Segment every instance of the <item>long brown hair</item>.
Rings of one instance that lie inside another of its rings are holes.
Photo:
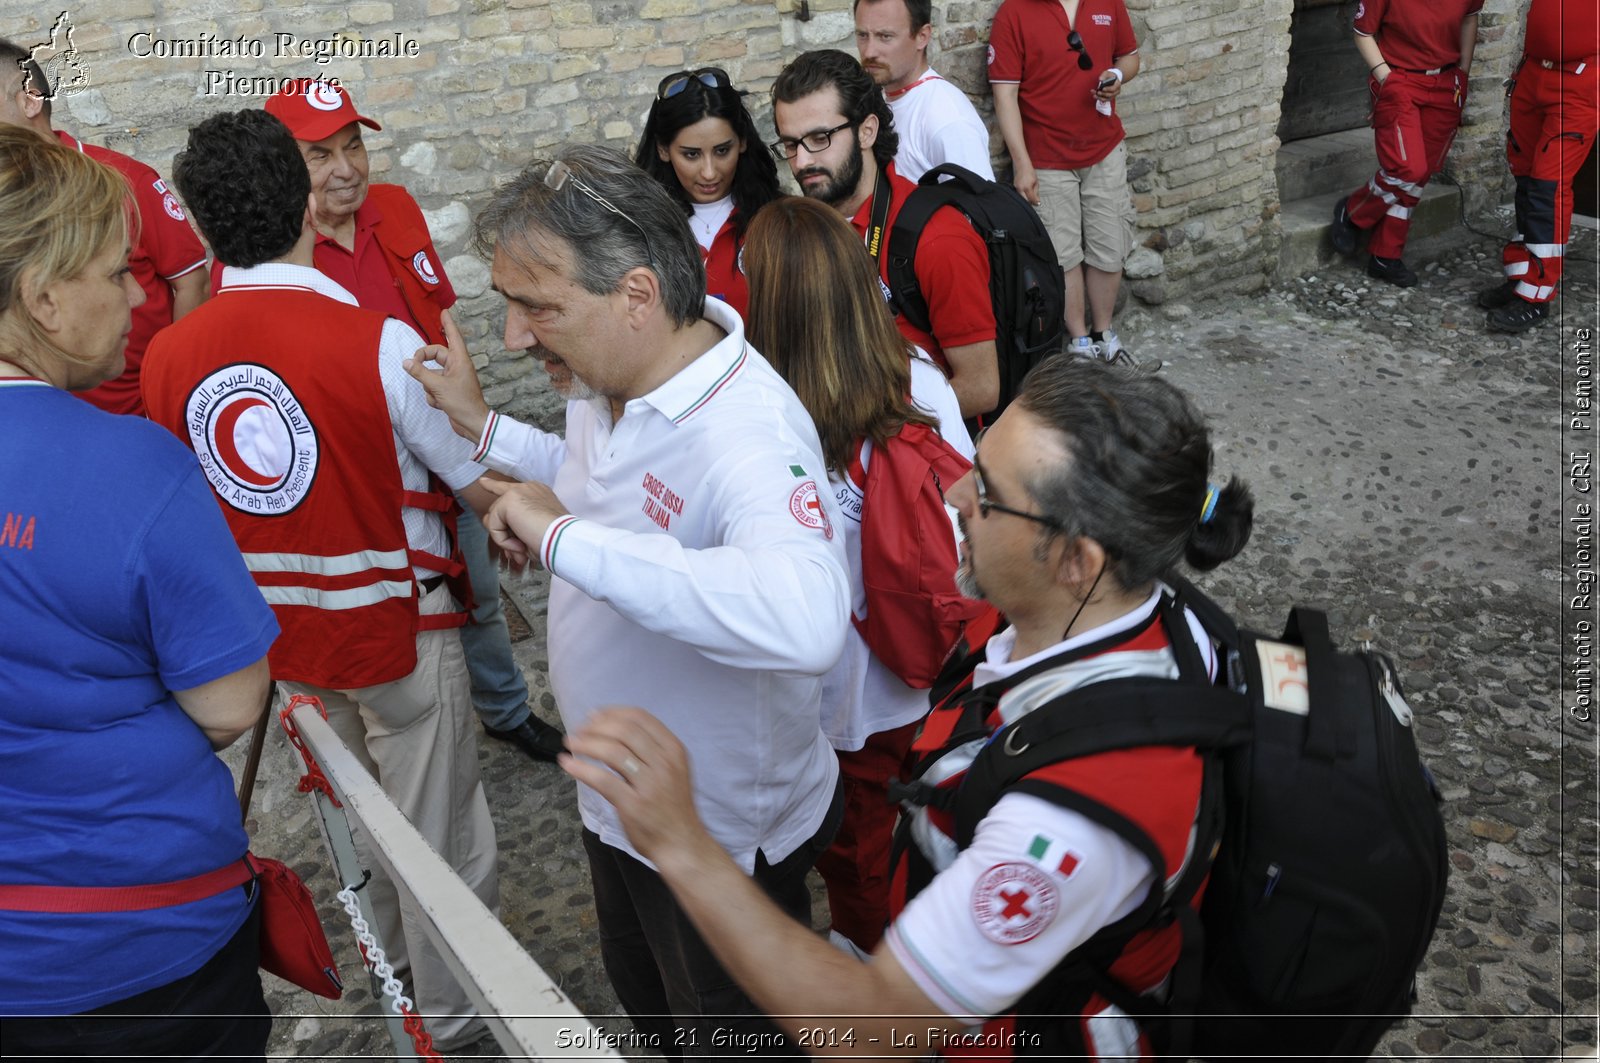
[[[846,471],[860,439],[869,438],[880,447],[908,422],[935,426],[936,420],[913,405],[909,397],[911,347],[898,330],[882,298],[879,277],[859,237],[835,209],[804,197],[783,197],[765,206],[749,225],[744,251],[744,266],[749,279],[748,338],[793,388],[815,423],[829,470]]]

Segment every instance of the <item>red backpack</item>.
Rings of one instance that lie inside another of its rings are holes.
[[[863,489],[860,543],[867,618],[852,618],[856,628],[876,657],[909,686],[928,689],[968,621],[993,609],[988,604],[963,597],[954,583],[958,556],[942,492],[966,474],[971,464],[930,426],[908,423],[883,446],[875,446],[868,469],[862,470],[859,445],[848,473]]]

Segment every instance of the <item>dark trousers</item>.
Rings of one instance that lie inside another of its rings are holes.
[[[13,1018],[4,1019],[4,1049],[6,1056],[74,1056],[85,1059],[121,1059],[135,1055],[148,1060],[175,1060],[201,1057],[263,1060],[272,1022],[259,977],[260,908],[258,904],[234,936],[194,974],[87,1012],[61,1017]],[[93,956],[84,960],[92,968]]]
[[[606,844],[586,829],[582,837],[589,859],[604,965],[619,999],[648,1046],[658,1048],[667,1058],[691,1060],[736,1054],[797,1056],[802,1053],[756,1006],[723,968],[655,870],[621,850]],[[773,865],[758,851],[752,878],[788,915],[810,928],[811,906],[806,874],[832,838],[844,806],[838,790],[821,829],[811,839]]]

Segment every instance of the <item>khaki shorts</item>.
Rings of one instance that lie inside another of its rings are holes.
[[[1076,170],[1037,170],[1040,203],[1038,209],[1064,270],[1073,268],[1084,262],[1104,272],[1119,272],[1132,249],[1131,200],[1126,175],[1126,142],[1119,143],[1105,159],[1089,167]]]

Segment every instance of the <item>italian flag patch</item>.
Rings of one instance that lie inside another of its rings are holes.
[[[1027,855],[1047,870],[1054,872],[1064,878],[1070,878],[1079,866],[1080,856],[1065,844],[1041,834],[1034,837],[1027,850]]]

